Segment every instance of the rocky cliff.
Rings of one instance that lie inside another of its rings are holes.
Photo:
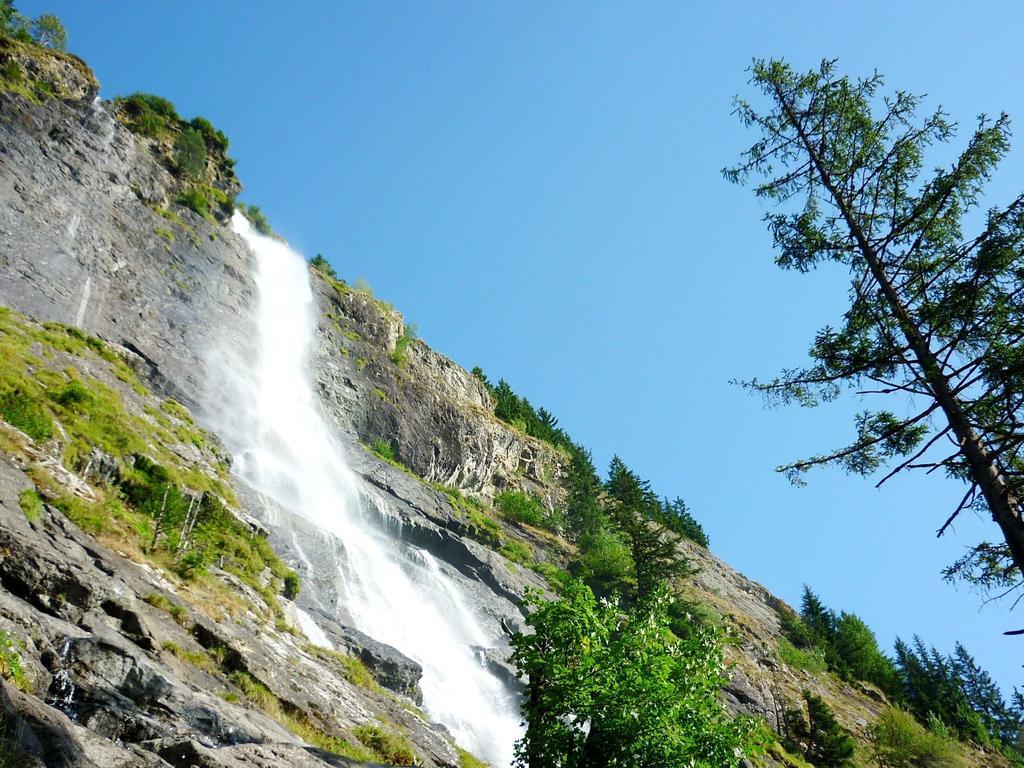
[[[302,518],[275,507],[231,474],[216,436],[195,425],[218,421],[202,409],[212,386],[204,358],[218,350],[252,356],[252,259],[243,242],[215,215],[203,216],[176,202],[179,182],[166,163],[166,146],[129,130],[79,61],[20,48],[0,53],[49,88],[0,90],[0,296],[4,361],[0,392],[38,390],[50,430],[0,419],[0,637],[9,639],[4,657],[21,663],[1,686],[5,749],[29,765],[209,766],[350,764],[356,760],[439,766],[475,765],[446,732],[419,710],[418,664],[351,627],[329,567],[338,544]],[[476,378],[420,341],[408,341],[401,314],[372,295],[312,271],[319,318],[313,371],[322,403],[354,471],[385,501],[399,537],[432,553],[495,626],[519,626],[519,599],[528,587],[546,589],[543,564],[561,563],[569,545],[546,533],[501,520],[488,503],[503,488],[523,489],[557,505],[563,456],[496,418],[488,393]],[[789,666],[779,656],[781,602],[695,545],[689,554],[699,569],[689,588],[732,632],[729,706],[775,723],[779,702],[809,687],[828,699],[845,725],[860,735],[885,704],[879,691]],[[233,543],[197,577],[187,569],[192,506],[214,505]],[[174,529],[159,530],[172,489],[189,509]],[[480,649],[481,661],[507,675],[499,649]],[[393,460],[384,461],[366,448],[379,440],[391,444]],[[288,567],[301,576],[301,592],[287,588]],[[979,752],[973,764],[1000,764]],[[151,462],[163,467],[157,486]]]

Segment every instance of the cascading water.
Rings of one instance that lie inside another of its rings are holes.
[[[344,560],[338,565],[341,594],[357,629],[400,650],[424,667],[421,684],[426,712],[449,728],[459,743],[497,766],[509,766],[519,727],[516,702],[503,683],[481,665],[472,647],[493,644],[464,600],[459,586],[443,573],[434,557],[387,535],[380,524],[379,502],[360,491],[360,484],[348,468],[323,417],[311,383],[309,359],[315,325],[315,310],[306,261],[282,242],[256,233],[242,214],[235,213],[233,228],[245,240],[256,259],[255,282],[258,290],[255,359],[230,372],[232,396],[218,406],[231,412],[230,418],[212,418],[235,457],[235,471],[256,490],[338,538],[344,547]]]

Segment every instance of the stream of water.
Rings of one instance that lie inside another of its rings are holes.
[[[300,515],[341,540],[345,553],[336,565],[345,607],[359,630],[398,649],[423,667],[422,687],[425,709],[432,718],[447,726],[460,744],[498,768],[511,764],[513,744],[520,731],[516,702],[503,683],[482,666],[472,647],[494,645],[457,583],[446,575],[431,554],[404,544],[382,530],[379,513],[369,505],[382,503],[361,490],[361,482],[347,467],[328,424],[324,420],[312,382],[309,360],[316,326],[316,310],[306,261],[281,241],[258,234],[239,212],[231,224],[253,252],[258,295],[255,310],[256,339],[251,359],[232,372],[232,400],[218,405],[233,412],[217,429],[235,457],[234,469],[248,484],[289,511]]]

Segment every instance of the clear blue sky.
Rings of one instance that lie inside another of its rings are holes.
[[[881,70],[892,86],[927,93],[967,127],[978,113],[1004,110],[1024,122],[1024,61],[1019,54],[1024,4],[994,1],[970,12],[962,2],[564,3],[108,2],[21,2],[24,13],[56,12],[68,25],[71,49],[94,65],[106,98],[142,89],[171,98],[185,116],[203,114],[228,133],[247,200],[263,206],[275,229],[308,254],[323,252],[343,277],[362,277],[417,324],[424,339],[468,368],[477,364],[555,414],[603,467],[615,452],[664,494],[683,496],[709,532],[714,552],[792,603],[808,581],[832,607],[858,612],[886,644],[915,632],[947,652],[958,638],[1008,687],[1021,684],[1023,639],[1003,638],[1002,630],[1024,627],[1024,613],[981,604],[976,594],[940,583],[939,571],[980,535],[995,536],[992,523],[967,518],[943,541],[933,534],[960,495],[944,481],[909,475],[878,492],[871,482],[824,470],[811,476],[809,488],[793,489],[772,467],[848,439],[854,400],[829,410],[770,410],[728,382],[800,363],[816,328],[838,317],[846,291],[840,274],[787,274],[774,267],[760,207],[748,190],[727,185],[719,173],[751,139],[730,115],[732,96],[743,89],[752,56],[784,56],[804,69],[833,56],[852,74]],[[1016,149],[993,184],[993,201],[1005,200],[1024,187],[1024,144]]]

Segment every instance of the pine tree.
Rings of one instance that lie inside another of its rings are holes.
[[[564,486],[567,494],[565,515],[567,532],[570,539],[577,541],[584,536],[594,534],[607,525],[607,519],[601,507],[599,498],[602,488],[589,452],[581,446],[574,446],[572,451]]]
[[[626,466],[616,455],[611,463],[605,488],[610,497],[609,516],[628,542],[634,564],[636,579],[636,598],[641,600],[648,596],[660,581],[671,582],[694,572],[680,549],[679,536],[655,522],[660,515],[660,505],[657,495],[650,490],[649,482],[641,479]]]
[[[979,205],[986,183],[1009,148],[1009,118],[981,119],[954,164],[928,174],[927,149],[953,140],[956,127],[941,110],[918,119],[919,98],[902,90],[883,98],[880,74],[857,80],[838,74],[835,61],[825,61],[815,70],[801,74],[782,61],[756,60],[750,81],[768,102],[765,110],[739,98],[735,109],[741,121],[757,131],[756,141],[724,175],[738,184],[756,176],[756,194],[780,206],[767,217],[779,267],[805,272],[833,262],[847,268],[851,282],[850,301],[838,326],[819,330],[810,351],[811,364],[766,382],[754,380],[747,385],[771,401],[817,406],[849,390],[883,401],[879,410],[863,411],[855,417],[856,438],[850,445],[779,468],[797,483],[813,466],[834,465],[864,476],[890,463],[883,480],[908,469],[940,470],[964,483],[966,491],[938,530],[940,536],[966,507],[987,512],[999,528],[1001,544],[981,543],[948,573],[987,586],[1016,585],[1024,562],[1024,412],[1024,195],[988,212],[978,233],[964,235],[964,216]]]
[[[787,708],[783,715],[784,745],[790,752],[800,752],[815,768],[841,768],[849,764],[855,750],[855,744],[851,736],[840,726],[833,713],[823,699],[807,690],[802,693],[807,712],[806,717],[802,708]]]
[[[801,618],[813,637],[816,644],[825,647],[831,642],[837,620],[835,613],[825,605],[806,583],[803,588],[801,603]]]
[[[958,642],[951,660],[952,671],[958,680],[972,710],[979,715],[987,732],[996,740],[1011,743],[1015,740],[1020,728],[1020,720],[1014,717],[1011,709],[1006,703],[998,686],[988,673],[979,666],[971,654]]]

